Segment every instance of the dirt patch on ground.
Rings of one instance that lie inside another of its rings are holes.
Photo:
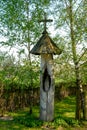
[[[9,116],[1,116],[0,119],[3,120],[13,120],[13,117]]]

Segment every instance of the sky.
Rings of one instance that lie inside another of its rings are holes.
[[[0,51],[5,52],[9,52],[9,54],[15,56],[16,59],[18,59],[18,53],[17,52],[19,51],[20,47],[18,46],[10,48],[11,47],[3,46],[4,47],[0,46]],[[48,24],[47,25],[48,30],[49,34],[52,38],[55,36],[56,32],[54,28],[54,21]],[[62,36],[65,36],[66,35],[66,31],[65,31],[62,29],[60,30],[59,31]],[[2,37],[0,37],[0,41],[6,41],[6,38]],[[78,3],[82,0],[77,0],[77,3]],[[51,16],[48,18],[53,19],[53,17]],[[79,50],[79,52],[81,48],[82,48],[80,45]],[[27,54],[27,50],[23,47],[25,50]],[[87,49],[87,44],[85,46]],[[48,10],[47,8],[46,11]],[[76,4],[76,5],[77,5],[78,4]],[[37,42],[37,41],[36,40],[36,42]]]
[[[13,55],[17,60],[18,58],[18,51],[21,49],[23,49],[18,46],[12,47],[4,46],[0,46],[0,51],[2,52],[6,52],[10,55]],[[49,34],[52,38],[55,36],[56,32],[54,28],[53,23],[50,23],[51,27],[50,28],[47,24],[47,30]],[[7,39],[6,38],[1,36],[0,38],[0,42],[6,41]],[[27,51],[25,47],[22,48],[25,49],[25,50],[27,54]],[[21,55],[24,57],[25,57],[25,55]],[[63,33],[63,32],[62,31],[62,33]],[[37,41],[36,40],[36,42],[37,42]],[[32,47],[31,46],[31,48],[32,48]]]

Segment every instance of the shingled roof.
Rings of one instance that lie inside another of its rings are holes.
[[[61,51],[53,41],[48,35],[47,31],[45,31],[43,32],[41,37],[37,43],[32,49],[30,52],[31,53],[36,55],[45,54],[60,54],[61,52]]]

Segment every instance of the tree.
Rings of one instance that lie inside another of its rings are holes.
[[[42,18],[44,13],[44,9],[46,12],[47,10],[49,15],[53,17],[54,21],[54,26],[57,33],[54,39],[63,50],[62,55],[55,61],[59,64],[60,62],[60,78],[66,80],[67,74],[68,76],[72,81],[72,77],[75,82],[76,82],[77,88],[77,97],[76,114],[76,118],[79,119],[81,118],[81,103],[82,105],[81,98],[81,94],[82,96],[81,90],[82,90],[80,82],[81,81],[86,84],[87,74],[86,75],[85,71],[87,68],[86,64],[87,62],[86,58],[87,50],[86,42],[87,42],[87,14],[86,9],[87,11],[87,2],[84,0],[55,0],[56,1],[50,0],[44,0],[46,1],[38,0],[39,1],[33,0],[19,0],[17,1],[13,0],[9,0],[7,1],[1,0],[0,9],[0,23],[1,31],[0,29],[1,34],[0,35],[6,37],[6,41],[1,42],[1,45],[6,47],[9,46],[10,48],[14,47],[19,48],[18,51],[19,58],[20,60],[19,65],[23,64],[24,65],[22,56],[23,57],[24,55],[24,59],[28,60],[28,65],[31,66],[29,71],[31,75],[32,73],[32,62],[31,58],[30,51],[31,46],[36,42],[42,31],[42,25],[39,25],[38,20]],[[32,75],[31,76],[31,86],[33,86],[32,83]]]
[[[45,6],[49,4],[49,2],[48,0],[43,2],[43,1],[38,0],[40,1],[36,2],[35,0],[31,1],[27,0],[17,0],[19,1],[12,0],[6,1],[2,0],[1,3],[1,10],[2,10],[0,14],[1,18],[0,24],[2,28],[2,36],[6,36],[7,37],[7,41],[3,42],[1,42],[2,46],[6,46],[6,45],[11,47],[21,47],[20,51],[19,49],[18,51],[19,57],[19,61],[22,54],[24,54],[27,56],[26,59],[27,60],[28,60],[29,71],[30,85],[32,91],[31,92],[31,98],[33,95],[33,74],[31,57],[30,52],[31,45],[33,44],[35,39],[37,38],[40,33],[42,29],[42,28],[38,23],[39,18],[42,17],[42,13]],[[31,99],[30,109],[30,113],[32,113],[32,105],[33,101]],[[23,78],[26,78],[26,74],[24,76]],[[20,63],[20,65],[22,61],[21,59]],[[25,81],[23,79],[21,80]],[[27,54],[26,52],[27,49]],[[5,28],[5,32],[4,30]]]
[[[68,62],[73,62],[75,75],[75,79],[77,88],[76,100],[76,119],[81,119],[81,111],[82,101],[81,103],[82,97],[81,99],[82,91],[83,91],[80,82],[82,79],[80,73],[80,63],[82,62],[81,60],[84,55],[85,54],[87,49],[85,48],[84,44],[86,41],[86,36],[87,32],[84,28],[86,27],[86,24],[87,20],[85,16],[86,16],[86,10],[87,2],[83,1],[79,1],[69,0],[68,1],[64,0],[60,1],[60,0],[57,2],[56,0],[56,6],[55,10],[58,18],[56,18],[57,20],[56,19],[57,28],[61,28],[64,32],[66,28],[66,32],[64,38],[63,38],[66,43],[65,44],[65,48],[69,49],[68,52]],[[79,50],[80,46],[81,48],[80,53]],[[59,35],[62,37],[60,34]],[[84,50],[83,52],[81,51]]]

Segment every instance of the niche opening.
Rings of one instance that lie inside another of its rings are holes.
[[[51,82],[51,78],[48,72],[47,67],[46,67],[44,72],[43,75],[43,90],[46,92],[48,92],[50,88]]]

